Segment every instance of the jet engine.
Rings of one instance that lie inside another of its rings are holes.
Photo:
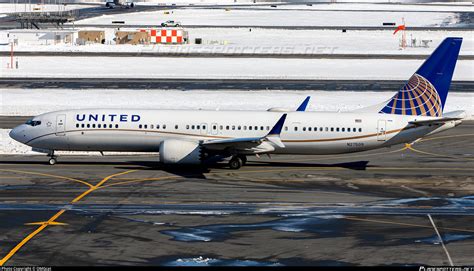
[[[196,142],[191,142],[187,141],[170,139],[165,141],[161,143],[159,150],[160,157],[160,161],[165,164],[200,164],[202,161],[202,150],[200,145]]]

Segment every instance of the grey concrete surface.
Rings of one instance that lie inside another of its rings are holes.
[[[203,265],[224,265],[229,264],[260,265],[449,265],[448,259],[427,216],[431,214],[454,263],[458,265],[473,265],[474,237],[473,217],[474,213],[474,122],[468,122],[446,132],[429,137],[409,147],[403,146],[346,155],[316,156],[279,156],[251,158],[246,166],[239,170],[230,170],[223,164],[207,169],[183,167],[163,167],[158,164],[156,155],[122,156],[62,156],[56,166],[48,166],[46,156],[0,156],[0,261],[10,254],[5,264],[14,265]],[[25,243],[21,241],[36,231],[35,235]],[[12,250],[20,245],[19,249],[11,255]]]

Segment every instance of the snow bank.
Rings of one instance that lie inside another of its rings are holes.
[[[110,24],[114,21],[123,21],[127,24],[149,24],[160,25],[162,21],[171,20],[179,21],[184,25],[191,25],[250,26],[382,26],[382,22],[394,22],[401,23],[401,18],[405,18],[405,21],[408,26],[446,26],[458,24],[459,18],[459,14],[448,12],[379,12],[347,11],[282,10],[250,9],[232,9],[228,11],[224,9],[200,9],[188,8],[184,9],[166,10],[170,14],[166,14],[162,11],[140,12],[138,17],[136,13],[127,13],[108,15],[104,15],[92,18],[76,21],[74,25],[89,24]]]
[[[459,12],[474,11],[474,6],[469,6],[469,2],[452,3],[444,3],[444,5],[432,5],[432,3],[406,4],[388,4],[386,0],[383,4],[379,3],[313,3],[311,6],[307,5],[288,5],[276,4],[278,10],[285,9],[310,10],[331,10],[338,11],[351,10],[356,11],[360,10],[381,11],[403,11],[444,12]],[[253,8],[266,9],[276,9],[268,5],[260,5]],[[374,2],[383,2],[381,1],[371,1]],[[343,1],[347,2],[351,1]]]
[[[274,54],[278,55],[287,54],[374,54],[407,55],[419,54],[430,55],[436,47],[444,39],[450,36],[463,37],[463,44],[460,55],[474,55],[474,35],[467,31],[410,31],[407,36],[409,46],[411,39],[416,39],[417,45],[422,45],[422,40],[432,40],[428,44],[429,48],[421,47],[408,47],[404,50],[399,50],[400,36],[394,36],[391,31],[354,31],[350,30],[345,33],[335,30],[303,30],[271,29],[253,28],[251,32],[246,28],[221,29],[217,28],[188,28],[191,44],[178,45],[113,45],[114,29],[106,29],[105,41],[113,44],[95,44],[75,46],[69,45],[29,45],[19,39],[19,45],[15,47],[15,51],[60,52],[133,52],[182,53],[206,53],[213,54],[217,53],[236,54]],[[8,43],[7,31],[0,31],[0,43]],[[0,51],[9,52],[11,48],[7,46],[0,46]],[[203,44],[199,45],[193,44],[196,38],[202,38]],[[23,30],[27,32],[35,30]]]
[[[399,80],[407,80],[423,62],[423,60],[358,59],[323,59],[249,58],[223,58],[149,57],[33,57],[29,56],[17,57],[19,64],[19,69],[7,69],[7,64],[10,60],[8,56],[2,56],[0,60],[0,71],[2,77],[42,77],[65,78],[161,78],[240,79],[336,79]],[[459,60],[457,64],[453,80],[474,80],[472,74],[473,60]]]
[[[114,90],[106,89],[102,90],[90,89],[83,90],[69,89],[0,89],[2,100],[0,115],[36,115],[47,112],[57,110],[80,108],[130,108],[153,109],[196,109],[219,110],[265,110],[272,107],[295,108],[308,96],[313,97],[307,109],[313,111],[348,111],[380,103],[390,98],[395,92],[361,92],[339,91],[269,91],[261,90],[257,91],[199,90],[188,91],[172,90]],[[474,113],[474,93],[458,93],[454,92],[449,94],[445,107],[445,111],[464,110]]]
[[[91,5],[76,5],[72,4],[64,5],[40,4],[20,4],[4,3],[0,3],[0,14],[4,14],[20,12],[51,12],[66,11],[93,7],[95,7]]]

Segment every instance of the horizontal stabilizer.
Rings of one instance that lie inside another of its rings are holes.
[[[443,124],[450,121],[458,121],[464,119],[460,117],[454,117],[448,118],[450,117],[445,117],[443,118],[435,119],[423,120],[419,120],[411,121],[408,123],[413,124],[419,126],[437,124]]]

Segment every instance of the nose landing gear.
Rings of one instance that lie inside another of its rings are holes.
[[[49,162],[50,165],[55,165],[57,162],[57,156],[54,155],[54,151],[53,151],[47,155],[50,157]]]

